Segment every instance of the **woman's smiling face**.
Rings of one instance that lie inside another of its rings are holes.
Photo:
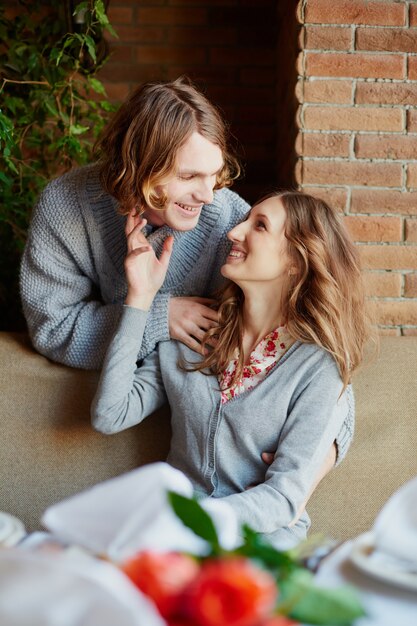
[[[254,282],[270,283],[273,289],[274,284],[281,285],[287,279],[290,263],[287,242],[285,235],[285,226],[287,215],[283,203],[279,197],[272,197],[263,201],[252,208],[247,219],[239,224],[228,233],[228,238],[232,243],[227,259],[221,270],[223,276],[232,280],[240,286],[245,283]]]

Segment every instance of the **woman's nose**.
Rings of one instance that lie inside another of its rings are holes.
[[[230,241],[241,241],[244,237],[244,225],[241,223],[236,226],[231,230],[228,232],[227,237]]]

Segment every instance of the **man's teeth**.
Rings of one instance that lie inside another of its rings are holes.
[[[198,209],[198,207],[193,207],[187,206],[183,204],[179,203],[177,203],[179,207],[180,206],[183,209],[190,212],[196,212]]]

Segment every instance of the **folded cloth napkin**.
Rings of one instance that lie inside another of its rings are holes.
[[[165,622],[161,618],[153,605],[129,580],[116,566],[85,555],[68,558],[67,554],[50,554],[29,552],[15,548],[0,551],[0,624],[10,626],[116,626],[164,626]]]
[[[204,554],[207,550],[207,543],[200,539],[177,518],[168,502],[167,491],[173,491],[187,497],[192,497],[193,487],[188,478],[181,472],[165,463],[153,463],[98,484],[93,487],[53,505],[46,510],[42,518],[43,525],[56,536],[67,542],[81,545],[96,554],[105,555],[115,562],[121,562],[136,552],[144,548],[164,551],[174,550],[187,551],[196,554]],[[235,547],[239,542],[237,519],[232,508],[226,503],[207,498],[201,501],[201,505],[207,509],[217,529],[221,545],[227,549]]]
[[[411,569],[414,566],[417,573],[417,476],[407,482],[395,492],[383,507],[376,518],[373,528],[374,541],[377,552],[381,552],[409,563]]]

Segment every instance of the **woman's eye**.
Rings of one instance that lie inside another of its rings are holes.
[[[266,230],[266,226],[264,222],[258,220],[256,223],[256,228],[260,229],[261,230]]]

